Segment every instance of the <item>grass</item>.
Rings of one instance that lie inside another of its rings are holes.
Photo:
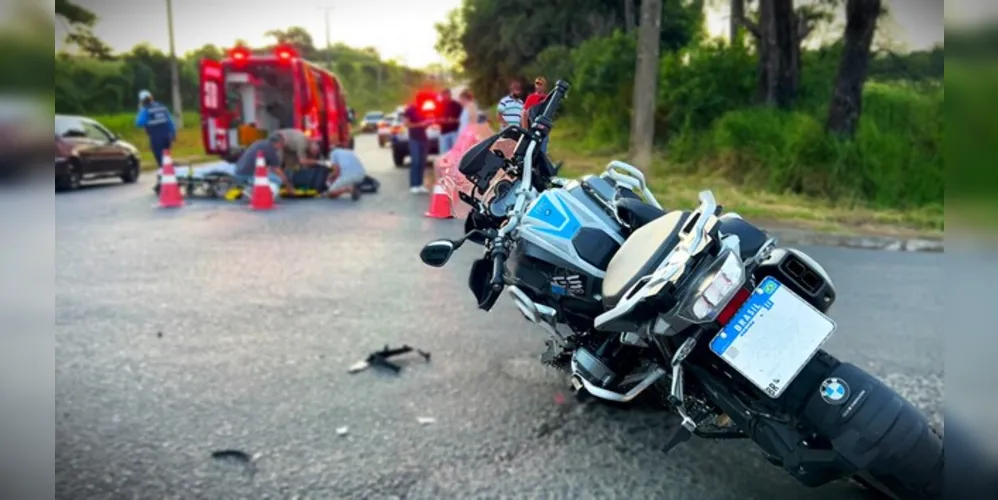
[[[200,118],[197,112],[184,112],[183,117],[183,127],[178,131],[177,140],[171,151],[175,161],[179,163],[193,163],[209,161],[216,157],[205,153],[201,135]],[[144,130],[134,125],[135,114],[121,114],[94,116],[93,118],[118,135],[124,140],[136,146],[140,151],[143,170],[153,170],[157,168],[154,158],[148,144],[148,139]]]
[[[696,173],[691,173],[688,167],[670,163],[662,152],[658,152],[647,176],[652,190],[661,204],[666,207],[696,207],[698,192],[709,188],[724,207],[769,227],[792,227],[834,233],[868,235],[889,235],[903,237],[942,238],[943,212],[942,206],[912,210],[872,209],[855,202],[840,201],[836,202],[809,197],[745,187],[729,180],[720,168],[714,173],[706,173],[709,169],[700,168]],[[611,159],[626,159],[626,153],[603,150],[586,149],[580,146],[572,126],[553,130],[549,150],[554,161],[564,162],[561,175],[571,177],[600,172]]]

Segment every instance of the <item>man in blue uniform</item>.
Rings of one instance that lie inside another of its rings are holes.
[[[176,138],[176,128],[169,110],[161,104],[153,100],[151,93],[147,90],[143,90],[139,93],[140,109],[136,119],[136,126],[145,128],[147,134],[149,138],[151,148],[158,166],[162,168],[162,158],[164,150],[170,148]]]

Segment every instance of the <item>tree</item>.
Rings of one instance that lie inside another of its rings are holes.
[[[464,33],[464,19],[462,11],[459,7],[449,11],[445,20],[434,24],[434,27],[437,33],[437,39],[434,48],[446,59],[450,62],[456,64],[462,64],[465,55],[461,40]]]
[[[846,0],[846,25],[843,38],[843,47],[837,76],[835,82],[826,125],[827,132],[840,136],[851,138],[855,133],[862,110],[862,94],[869,67],[873,38],[876,31],[877,21],[884,11],[881,0]]]
[[[114,59],[113,50],[92,32],[92,27],[97,23],[97,16],[91,11],[69,0],[56,0],[55,5],[55,14],[66,21],[72,28],[65,38],[67,44],[76,46],[83,54],[100,60],[109,61]]]
[[[265,36],[273,38],[279,44],[285,44],[293,46],[304,58],[312,58],[317,52],[312,36],[307,30],[301,27],[294,26],[283,30],[270,30],[265,32]]]
[[[635,0],[624,0],[624,26],[625,32],[629,33],[634,30],[635,26],[634,3]]]
[[[115,59],[113,49],[105,43],[93,33],[89,27],[83,26],[78,26],[73,31],[66,35],[65,41],[68,44],[76,46],[83,54],[96,59],[106,61],[110,61]]]
[[[730,0],[729,36],[729,40],[731,44],[736,43],[741,26],[742,21],[745,19],[745,0]]]
[[[821,23],[830,21],[833,17],[833,11],[842,0],[816,0],[795,9],[792,0],[758,0],[758,21],[751,21],[743,10],[739,23],[746,28],[756,41],[756,46],[759,56],[758,83],[758,100],[766,105],[787,109],[791,108],[797,96],[802,68],[801,59],[801,48],[803,43]]]
[[[660,58],[660,39],[662,0],[641,0],[641,16],[634,83],[633,104],[629,152],[630,160],[638,166],[646,169],[650,168],[653,149],[658,70]]]
[[[84,8],[69,0],[56,0],[54,7],[55,14],[67,21],[70,25],[91,27],[96,23],[97,19],[96,15],[88,9]]]

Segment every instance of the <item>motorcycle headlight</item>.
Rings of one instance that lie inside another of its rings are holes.
[[[700,273],[693,277],[687,289],[688,291],[679,309],[678,316],[683,319],[692,323],[699,324],[714,321],[743,285],[746,279],[744,265],[737,252],[730,249],[724,249],[717,258]]]

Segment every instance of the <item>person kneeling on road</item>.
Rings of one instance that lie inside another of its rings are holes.
[[[330,198],[336,198],[346,193],[350,193],[351,199],[356,202],[361,194],[359,183],[365,179],[365,170],[359,158],[353,150],[339,148],[335,148],[330,155],[329,167],[331,171],[328,178],[328,189],[325,195]]]
[[[268,138],[255,141],[243,152],[236,162],[235,167],[235,175],[239,183],[246,185],[252,185],[254,179],[257,157],[262,152],[268,171],[268,179],[272,184],[276,184],[279,190],[281,186],[292,186],[286,173],[281,164],[281,152],[286,142],[282,134],[278,132],[271,134]]]

